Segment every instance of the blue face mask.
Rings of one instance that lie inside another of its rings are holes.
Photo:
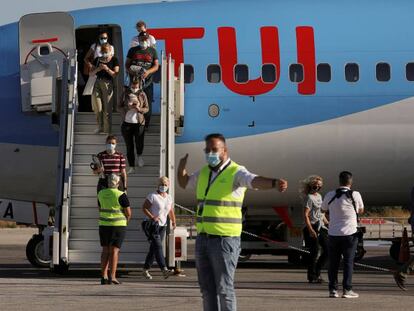
[[[168,191],[168,186],[162,185],[160,186],[159,186],[158,190],[160,191],[158,192],[164,193]]]
[[[116,144],[106,144],[106,149],[108,153],[113,154],[115,152]]]
[[[212,167],[216,167],[221,162],[220,155],[219,153],[214,153],[210,152],[205,154],[207,163]]]

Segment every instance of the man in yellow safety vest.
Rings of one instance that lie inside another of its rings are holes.
[[[283,193],[287,188],[287,181],[282,179],[268,178],[253,174],[243,167],[232,161],[229,157],[224,136],[220,134],[211,134],[205,137],[206,146],[205,151],[207,165],[197,172],[189,175],[186,170],[186,165],[188,158],[188,154],[180,160],[178,171],[178,182],[182,188],[190,187],[195,188],[198,202],[197,211],[196,265],[199,283],[203,300],[203,307],[205,311],[236,311],[236,298],[234,288],[234,276],[240,251],[240,237],[242,229],[242,214],[241,210],[246,189],[269,189],[276,188]]]

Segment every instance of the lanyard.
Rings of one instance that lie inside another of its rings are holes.
[[[231,161],[230,161],[222,168],[224,169],[220,170],[214,178],[212,181],[212,170],[210,170],[209,177],[209,181],[208,186],[207,186],[205,191],[205,195],[204,200],[207,195],[209,191],[211,186],[218,177],[231,163]]]

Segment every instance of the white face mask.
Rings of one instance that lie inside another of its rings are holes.
[[[132,88],[131,86],[130,90],[134,93],[138,92],[139,90],[139,88]]]
[[[107,43],[108,40],[106,39],[99,39],[99,41],[101,45]]]
[[[102,57],[105,58],[107,58],[111,55],[108,53],[102,53]]]
[[[116,144],[106,144],[106,148],[107,152],[111,154],[115,153]]]
[[[160,191],[158,192],[164,193],[168,191],[168,186],[162,185],[160,185],[158,189]]]
[[[143,49],[147,49],[148,47],[148,42],[146,41],[141,41],[139,44],[139,46]]]

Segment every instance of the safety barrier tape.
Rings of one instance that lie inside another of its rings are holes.
[[[310,254],[310,251],[293,246],[285,242],[273,240],[262,236],[257,235],[253,233],[243,230],[242,233],[270,243],[281,245],[282,245],[287,248],[303,253]],[[371,265],[354,262],[354,266],[356,266],[368,269],[380,271],[384,272],[393,273],[394,271],[390,269]],[[196,214],[196,212],[181,205],[175,202],[175,206],[194,215]]]

